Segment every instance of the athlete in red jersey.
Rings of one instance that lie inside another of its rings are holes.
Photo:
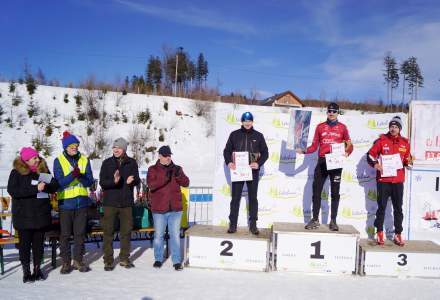
[[[403,218],[402,206],[403,202],[403,188],[405,177],[405,171],[404,167],[412,163],[412,158],[410,152],[410,146],[408,140],[400,135],[402,124],[400,117],[396,116],[389,122],[389,131],[386,135],[381,135],[374,143],[368,153],[367,158],[368,163],[377,170],[377,201],[378,207],[376,213],[376,218],[374,224],[377,229],[377,242],[380,246],[384,244],[384,237],[383,230],[384,216],[389,196],[391,199],[393,208],[394,224],[395,230],[394,243],[400,246],[405,245],[401,234],[403,230],[402,224]],[[382,174],[383,169],[380,161],[380,157],[386,155],[392,155],[398,153],[403,167],[397,170],[395,176],[383,177]]]
[[[346,126],[338,121],[339,107],[337,104],[332,102],[327,106],[327,118],[326,122],[320,123],[316,128],[312,145],[305,150],[297,149],[297,153],[309,154],[315,152],[319,148],[319,158],[314,172],[313,191],[312,202],[313,200],[313,213],[312,218],[305,227],[307,229],[315,229],[319,228],[320,224],[318,219],[321,206],[321,195],[324,184],[328,176],[330,177],[331,193],[331,220],[329,226],[330,230],[335,231],[339,230],[336,220],[338,210],[340,195],[339,193],[342,169],[327,170],[325,156],[325,154],[331,153],[332,144],[345,143],[345,155],[347,156],[351,154],[353,150],[353,146]]]

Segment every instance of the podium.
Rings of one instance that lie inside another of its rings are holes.
[[[383,246],[377,245],[376,241],[363,239],[360,243],[361,252],[360,267],[360,275],[404,277],[413,277],[440,278],[440,246],[431,241],[423,241],[413,240],[407,241],[403,247],[395,245],[392,241],[387,240]]]
[[[185,244],[184,249],[185,265],[192,267],[222,269],[242,270],[251,271],[269,271],[270,267],[270,241],[271,235],[269,229],[260,229],[260,234],[257,236],[251,234],[247,227],[239,227],[236,233],[228,235],[226,227],[209,225],[194,225],[185,232]]]
[[[357,270],[358,245],[360,238],[360,234],[352,225],[339,225],[339,231],[330,231],[327,225],[321,225],[319,229],[311,230],[306,230],[303,223],[291,223],[275,222],[273,226],[273,239],[274,267],[279,271],[286,271],[310,273],[345,274],[355,274]]]

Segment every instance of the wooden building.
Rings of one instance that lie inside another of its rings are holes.
[[[278,94],[272,96],[264,100],[262,100],[261,105],[265,106],[269,106],[290,107],[303,107],[305,106],[300,99],[300,98],[290,91],[285,91],[285,92]]]

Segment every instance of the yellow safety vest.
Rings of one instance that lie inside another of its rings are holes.
[[[57,192],[57,201],[74,198],[80,196],[88,196],[87,188],[83,186],[81,182],[76,178],[69,184],[69,186],[60,191]],[[63,171],[64,177],[71,173],[72,169],[73,169],[70,163],[64,155],[63,153],[57,157],[59,161]],[[85,156],[81,155],[78,161],[78,165],[81,174],[86,174],[86,168],[88,160]]]

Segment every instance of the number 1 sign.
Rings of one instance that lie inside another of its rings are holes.
[[[278,271],[291,271],[311,273],[328,273],[351,274],[356,271],[356,262],[359,233],[355,230],[339,233],[330,232],[327,228],[322,228],[317,231],[306,231],[303,224],[275,223],[274,226],[274,231],[276,243],[276,267]],[[280,224],[284,224],[284,226],[279,226]]]

